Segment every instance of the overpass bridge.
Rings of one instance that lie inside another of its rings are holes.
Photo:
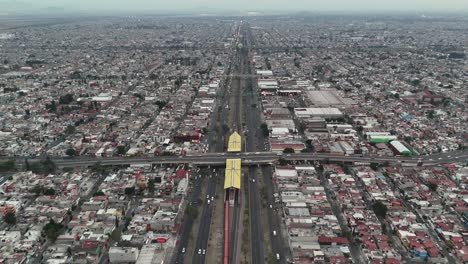
[[[305,161],[360,163],[380,163],[397,164],[409,166],[415,166],[422,163],[423,166],[434,166],[445,163],[458,162],[466,162],[468,159],[468,151],[463,150],[454,152],[440,153],[427,156],[401,157],[357,156],[351,155],[347,156],[321,153],[293,153],[289,154],[270,152],[252,152],[230,153],[207,153],[182,156],[165,156],[143,157],[110,157],[106,158],[88,157],[76,157],[72,158],[56,157],[50,157],[58,167],[87,167],[99,163],[105,166],[132,165],[133,164],[172,164],[189,163],[202,166],[224,166],[227,159],[231,158],[236,159],[241,159],[243,165],[247,166],[258,165],[267,165],[282,159],[289,161],[297,161],[301,162]],[[25,162],[26,158],[22,157],[15,157],[17,164],[21,164]],[[39,161],[41,158],[28,158],[28,162],[32,162]],[[7,157],[2,160],[7,160]]]

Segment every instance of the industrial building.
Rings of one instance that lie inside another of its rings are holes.
[[[390,142],[390,145],[392,149],[400,155],[409,156],[413,155],[412,154],[412,152],[404,145],[399,141],[393,140],[395,141]]]
[[[347,98],[343,98],[343,97],[339,95],[337,90],[313,90],[311,91],[307,91],[306,96],[307,94],[307,99],[310,101],[312,105],[316,106],[327,107],[335,107],[344,108],[355,104],[355,102],[351,99]]]
[[[320,117],[328,119],[340,118],[343,117],[343,113],[337,108],[296,108],[294,109],[295,115],[299,118],[307,118]]]

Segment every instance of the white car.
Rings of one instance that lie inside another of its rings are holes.
[[[251,179],[253,180],[251,181],[255,183],[255,179]]]
[[[198,255],[201,255],[201,249],[198,249]]]
[[[185,253],[186,249],[185,247],[181,249],[183,250],[180,252]]]
[[[212,196],[211,199],[212,202],[214,200],[214,196]]]
[[[201,254],[205,255],[206,254],[206,250],[204,249],[203,248],[203,253]]]

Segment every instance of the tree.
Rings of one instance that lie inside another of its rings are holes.
[[[68,125],[64,131],[64,132],[66,135],[70,135],[76,132],[74,131],[76,130],[74,126],[72,125]]]
[[[359,134],[363,134],[362,133],[364,129],[362,125],[358,125],[357,127],[356,125],[356,130]]]
[[[122,235],[120,230],[117,228],[115,228],[111,234],[110,237],[113,241],[120,241],[121,238],[121,234]]]
[[[98,196],[105,196],[104,192],[100,190],[99,190],[93,194],[93,197]]]
[[[71,149],[67,149],[65,153],[66,155],[70,157],[75,156],[76,156],[77,153],[76,153],[75,149],[69,148]]]
[[[0,172],[10,171],[15,169],[15,161],[12,159],[7,161],[1,162],[0,163]]]
[[[15,225],[17,220],[16,217],[15,212],[9,212],[5,214],[3,219],[5,222],[6,223],[10,225]]]
[[[264,136],[264,137],[268,137],[269,136],[269,132],[268,125],[266,123],[262,123],[260,127]]]
[[[370,166],[374,171],[377,171],[378,169],[378,163],[371,163]]]
[[[46,108],[49,112],[53,113],[51,112],[56,112],[56,110],[57,110],[55,101],[54,100],[50,102],[52,103],[50,104],[46,104]]]
[[[45,195],[49,195],[47,196],[54,195],[56,194],[56,191],[54,189],[50,188],[46,189],[43,193]]]
[[[56,222],[52,219],[51,219],[48,224],[46,224],[43,228],[43,232],[50,241],[54,242],[60,234],[63,227],[63,225],[62,224],[54,223]]]
[[[159,109],[161,109],[168,103],[165,101],[156,101],[155,104],[158,105]]]
[[[222,126],[222,130],[225,135],[227,132],[229,132],[230,129],[228,125],[227,124],[223,124]]]
[[[117,147],[117,154],[121,155],[125,155],[126,153],[126,147],[122,145],[118,146]]]
[[[69,93],[65,94],[64,96],[60,96],[59,100],[59,104],[71,104],[69,103],[73,102],[73,95]]]
[[[34,173],[39,174],[50,174],[55,172],[56,170],[56,166],[54,162],[49,158],[51,157],[46,157],[46,158],[38,162],[29,163],[29,162],[26,164],[26,168]]]
[[[41,195],[44,191],[44,187],[41,185],[36,185],[29,191],[35,194],[37,196]]]
[[[283,153],[295,153],[295,150],[292,148],[285,148],[283,151]]]
[[[278,159],[279,164],[280,166],[284,166],[288,164],[288,163],[285,159],[281,157],[281,158]]]
[[[436,118],[435,117],[435,111],[433,110],[429,110],[426,114],[427,118],[432,119]]]
[[[155,189],[155,180],[153,179],[149,179],[148,182],[148,186],[147,184],[148,190],[149,193],[154,193]]]
[[[372,208],[374,212],[378,217],[385,218],[388,210],[387,206],[380,201],[376,201],[372,206]]]
[[[134,194],[135,192],[135,188],[133,187],[127,187],[127,189],[126,187],[124,191],[125,193],[125,194],[129,196]]]
[[[428,187],[431,191],[435,192],[437,190],[438,186],[436,183],[428,183]]]

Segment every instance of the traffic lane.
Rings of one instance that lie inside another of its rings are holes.
[[[186,254],[185,250],[188,244],[188,240],[191,230],[193,223],[193,218],[185,218],[184,221],[180,238],[180,242],[178,247],[176,247],[177,251],[176,256],[171,263],[183,263]],[[202,178],[197,176],[199,175],[198,170],[194,170],[193,174],[192,174],[194,178],[193,182],[195,186],[194,187],[189,199],[189,205],[198,207],[198,204],[197,204],[201,191]],[[203,172],[205,170],[202,170],[202,174]]]
[[[263,263],[264,259],[263,244],[261,238],[262,234],[262,227],[260,223],[260,217],[259,219],[260,210],[257,185],[251,180],[254,178],[255,168],[249,168],[249,199],[250,215],[251,223],[250,221],[251,231],[251,237],[252,259],[252,263]]]
[[[216,184],[216,178],[215,174],[217,170],[216,169],[212,172],[208,173],[208,178],[207,197],[203,197],[204,203],[204,207],[198,235],[197,237],[197,241],[195,249],[194,256],[192,263],[204,263],[207,246],[208,241],[211,222],[212,206],[211,200],[214,196]],[[205,254],[203,254],[203,250],[205,250]],[[210,200],[210,202],[207,201]]]
[[[277,252],[281,258],[279,263],[286,263],[286,258],[289,258],[289,251],[284,245],[281,226],[279,221],[282,216],[278,214],[281,208],[277,204],[275,201],[274,192],[274,185],[271,178],[272,172],[271,166],[263,166],[262,169],[263,178],[266,186],[267,186],[267,200],[269,205],[267,209],[268,218],[270,229],[270,237],[272,252],[275,256]]]

